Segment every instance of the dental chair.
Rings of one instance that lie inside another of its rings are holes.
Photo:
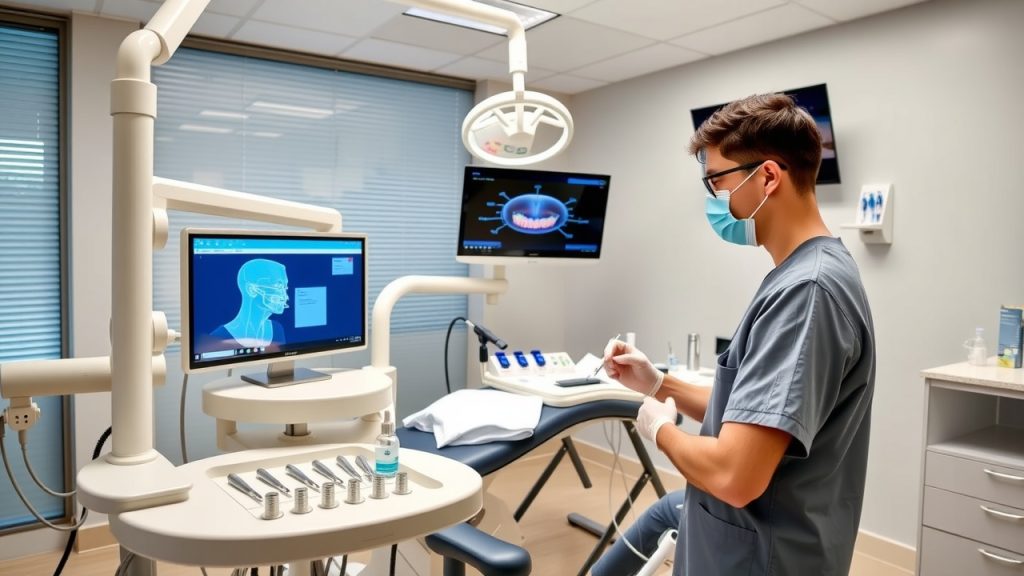
[[[639,408],[639,402],[621,400],[598,400],[565,407],[543,406],[540,419],[532,437],[515,441],[498,441],[485,444],[449,446],[437,448],[434,434],[400,426],[397,432],[402,447],[441,455],[461,462],[485,477],[498,471],[552,439],[581,424],[608,419],[619,420],[625,428],[644,470],[616,514],[616,522],[621,524],[634,501],[649,481],[653,485],[659,497],[665,495],[665,489],[633,423]],[[460,562],[474,566],[486,575],[529,574],[529,563],[525,563],[526,571],[522,573],[522,558],[518,564],[509,559],[517,558],[512,549],[523,550],[474,527],[464,524],[427,536],[427,546],[445,558],[445,575],[451,562]],[[572,458],[585,488],[590,488],[590,483],[569,437],[563,437],[562,445],[516,510],[513,519],[519,521],[566,454]],[[570,514],[569,522],[600,537],[578,574],[584,576],[614,536],[614,525],[601,526],[576,514]],[[463,574],[453,565],[451,574]]]

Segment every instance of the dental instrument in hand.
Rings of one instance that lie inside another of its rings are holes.
[[[275,477],[266,470],[262,468],[258,468],[256,471],[258,479],[260,480],[269,486],[289,496],[290,496],[290,489],[282,483]]]
[[[590,376],[590,378],[596,377],[599,371],[603,368],[604,364],[604,357],[602,360],[594,371]],[[617,333],[613,338],[609,339],[609,343],[610,343],[619,339],[622,333]]]
[[[233,473],[229,473],[227,478],[230,486],[243,493],[259,503],[263,502],[262,496],[257,492],[244,480],[236,474]]]
[[[286,473],[294,478],[309,488],[317,492],[320,491],[319,485],[305,474],[302,470],[292,464],[288,464],[286,467]]]

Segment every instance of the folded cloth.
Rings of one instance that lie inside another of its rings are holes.
[[[518,440],[531,437],[539,421],[543,402],[539,397],[494,390],[462,389],[445,396],[424,409],[405,418],[402,425],[434,434],[438,449],[449,445],[471,445],[503,440]]]

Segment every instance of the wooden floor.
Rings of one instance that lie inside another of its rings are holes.
[[[594,485],[590,490],[583,489],[568,459],[564,460],[521,521],[521,529],[526,540],[523,545],[532,554],[535,576],[571,576],[576,574],[597,539],[567,524],[566,515],[571,512],[579,512],[603,523],[609,521],[609,483],[611,479],[611,505],[617,508],[626,495],[622,478],[617,473],[613,480],[608,466],[587,458],[584,451],[585,463]],[[549,455],[535,452],[536,456],[519,461],[500,472],[491,490],[515,508],[548,462]],[[118,552],[116,546],[72,555],[64,571],[66,576],[111,576],[118,565]],[[60,555],[54,552],[0,563],[0,576],[42,576],[52,574]],[[850,576],[907,576],[909,572],[862,557],[856,557]],[[160,563],[159,576],[195,576],[200,574],[199,569]],[[653,489],[647,487],[637,503],[638,510],[642,511],[656,499]],[[662,475],[668,490],[681,488],[684,482],[677,476]],[[636,467],[627,462],[626,481],[631,487],[635,479]],[[207,569],[208,576],[227,576],[231,570]],[[631,522],[628,516],[623,528]]]

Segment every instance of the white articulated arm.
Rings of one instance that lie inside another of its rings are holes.
[[[390,368],[390,323],[392,310],[399,299],[410,293],[433,293],[464,294],[479,293],[491,295],[501,294],[507,291],[508,281],[503,278],[492,279],[459,277],[421,276],[405,276],[392,281],[381,291],[374,304],[372,315],[371,354],[371,364],[374,368],[385,369]]]
[[[337,210],[329,208],[207,186],[157,177],[153,178],[154,206],[157,210],[173,210],[272,223],[290,226],[303,227],[323,232],[340,232],[342,227],[342,216]],[[156,220],[162,224],[166,219],[161,215]],[[158,231],[158,238],[161,231],[166,238],[166,230]]]
[[[159,35],[161,43],[161,50],[158,57],[152,63],[158,65],[165,63],[172,56],[207,6],[211,0],[164,0],[162,6],[144,28]]]

